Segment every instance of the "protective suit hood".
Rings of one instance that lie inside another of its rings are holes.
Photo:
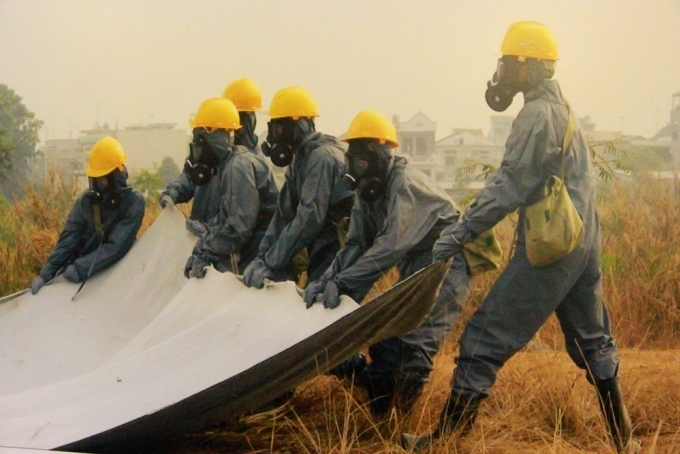
[[[201,133],[211,148],[219,162],[222,162],[226,159],[233,153],[231,143],[231,139],[227,131],[221,129],[215,131],[212,133]]]
[[[297,149],[296,148],[296,153],[299,153],[304,156],[307,153],[319,147],[324,145],[333,146],[338,146],[337,140],[335,137],[318,132],[314,131],[307,135],[300,143]]]
[[[256,149],[259,139],[255,133],[256,123],[257,125],[256,117],[254,112],[239,112],[241,128],[235,131],[234,140],[234,144],[243,146],[250,150]]]
[[[543,83],[532,89],[527,91],[524,95],[525,103],[541,98],[551,102],[555,102],[561,104],[566,105],[567,103],[563,96],[558,82],[555,80],[546,79]]]

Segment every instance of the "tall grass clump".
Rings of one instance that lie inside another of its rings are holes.
[[[680,201],[674,188],[659,180],[643,178],[631,183],[616,183],[614,195],[608,202],[599,205],[603,235],[603,261],[605,298],[611,310],[614,329],[621,345],[631,347],[677,348],[680,344]]]
[[[77,193],[77,189],[72,181],[65,181],[55,170],[49,172],[47,180],[40,184],[30,184],[25,187],[23,197],[11,203],[4,201],[0,204],[0,259],[3,264],[3,272],[0,281],[0,295],[5,295],[26,287],[33,277],[37,274],[49,255],[58,238],[62,226]]]

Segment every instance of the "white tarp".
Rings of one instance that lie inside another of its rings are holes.
[[[418,324],[431,305],[431,290],[418,307],[392,305],[394,326],[381,328],[371,327],[385,310],[382,306],[361,307],[345,296],[337,310],[325,310],[320,303],[307,310],[292,282],[269,285],[261,290],[247,288],[231,273],[222,274],[211,268],[204,279],[185,279],[182,273],[195,239],[185,231],[183,215],[173,208],[167,208],[119,264],[90,279],[72,302],[78,286],[59,278],[36,295],[25,294],[0,300],[0,446],[45,449],[62,448],[107,450],[108,443],[144,437],[154,430],[176,430],[179,419],[185,428],[188,422],[201,421],[234,403],[231,412],[250,410],[281,392],[325,370],[333,364],[319,364],[324,356],[335,364],[366,341],[399,333]],[[341,339],[344,333],[351,334],[351,341]],[[346,317],[353,312],[358,312],[354,318]]]

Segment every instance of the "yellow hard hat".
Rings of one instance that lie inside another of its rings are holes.
[[[241,128],[238,111],[232,102],[225,98],[211,98],[202,102],[195,117],[190,120],[190,123],[193,128],[204,128],[210,132],[217,129],[236,130]]]
[[[233,103],[239,112],[254,112],[261,108],[261,103],[262,97],[261,90],[253,80],[249,78],[241,78],[230,83],[225,89],[222,96],[227,99],[233,102]]]
[[[383,143],[388,142],[393,149],[399,145],[397,139],[395,128],[384,116],[377,112],[372,110],[364,110],[356,115],[349,126],[347,134],[342,140],[346,142],[353,139],[366,138],[378,139]]]
[[[541,23],[530,21],[523,21],[512,24],[507,31],[501,46],[501,51],[502,55],[511,55],[520,57],[554,61],[558,59],[558,49],[556,41],[549,28]]]
[[[121,166],[126,162],[127,158],[122,146],[114,137],[106,136],[95,143],[91,150],[89,158],[89,162],[86,168],[86,176],[94,178],[100,177],[110,173],[116,169],[123,170]]]
[[[302,88],[293,86],[279,90],[273,97],[269,111],[269,115],[271,119],[290,117],[294,119],[302,117],[315,117],[319,115],[317,106],[310,93]]]

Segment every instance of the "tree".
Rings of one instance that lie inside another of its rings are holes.
[[[180,169],[172,158],[167,155],[162,161],[157,173],[159,177],[163,182],[165,186],[176,179],[180,173]]]
[[[22,102],[22,98],[4,84],[0,84],[0,191],[7,197],[12,196],[21,191],[21,186],[28,178],[31,161],[36,157],[36,147],[39,142],[38,134],[43,122],[35,118],[35,114],[27,109]]]
[[[158,198],[159,190],[163,188],[164,186],[163,182],[157,173],[153,173],[145,169],[142,169],[132,176],[132,185],[145,196],[147,203],[152,200],[154,201]]]

